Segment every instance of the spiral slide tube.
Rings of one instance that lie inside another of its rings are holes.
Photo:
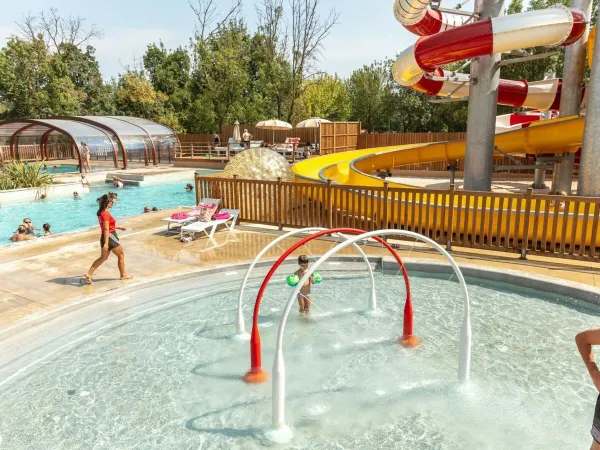
[[[258,292],[254,307],[253,318],[253,323],[250,341],[251,365],[250,369],[243,378],[246,383],[261,383],[267,380],[268,376],[267,372],[262,369],[260,336],[258,324],[259,307],[266,288],[270,280],[277,269],[285,260],[286,258],[296,250],[312,240],[322,236],[343,233],[347,234],[362,235],[365,231],[351,228],[340,228],[338,229],[326,230],[318,232],[297,242],[284,252],[271,268],[263,281]],[[407,347],[415,347],[419,345],[420,341],[417,337],[413,335],[413,315],[409,281],[407,272],[398,254],[389,244],[379,237],[374,238],[388,249],[399,265],[403,274],[406,288],[406,299],[404,313],[403,334],[399,341],[400,344]],[[353,245],[360,239],[351,239],[346,242],[352,241]]]
[[[288,238],[299,234],[317,231],[323,231],[328,229],[320,227],[312,227],[293,230],[275,239],[262,249],[249,266],[242,282],[239,293],[237,309],[236,328],[236,334],[234,338],[241,341],[250,339],[250,335],[246,332],[243,314],[243,296],[245,288],[251,272],[259,260],[267,251],[280,242]],[[376,310],[376,296],[374,275],[368,258],[362,249],[357,244],[353,245],[368,266],[371,283],[371,289],[369,301],[369,309],[373,311]],[[348,237],[342,234],[338,234],[341,238],[348,239]]]
[[[548,46],[567,46],[579,40],[585,32],[587,21],[585,14],[580,10],[559,5],[542,10],[513,14],[465,24],[455,16],[432,10],[422,0],[395,0],[394,13],[397,20],[410,31],[420,36],[415,45],[408,48],[399,56],[392,69],[394,78],[399,84],[430,95],[450,96],[460,99],[469,95],[469,76],[465,74],[445,73],[440,66],[476,57],[512,51],[525,47]],[[498,91],[498,104],[544,110],[559,108],[561,80],[552,79],[533,82],[506,80],[500,80]],[[435,80],[426,77],[434,76]],[[439,79],[446,77],[445,82]]]
[[[283,437],[291,439],[291,431],[285,423],[285,367],[283,353],[283,335],[288,316],[295,299],[299,292],[302,285],[307,282],[312,274],[334,254],[355,242],[373,237],[396,235],[404,236],[417,239],[427,243],[440,252],[448,261],[452,267],[460,283],[464,299],[463,308],[463,322],[460,330],[458,378],[461,382],[465,382],[469,379],[472,341],[469,296],[465,280],[458,266],[451,256],[439,245],[432,240],[420,234],[399,230],[377,230],[354,237],[330,250],[325,254],[307,271],[288,299],[283,312],[277,336],[275,359],[273,367],[273,383],[272,387],[273,397],[272,403],[273,413],[272,421],[275,428],[273,435],[278,436],[280,443]]]

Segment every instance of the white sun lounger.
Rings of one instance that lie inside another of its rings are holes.
[[[171,224],[176,224],[182,226],[192,223],[197,221],[198,217],[188,217],[184,219],[174,219],[170,217],[161,220],[167,222],[167,234],[171,232],[170,228]],[[217,211],[220,203],[220,199],[202,198],[200,204],[216,204],[215,212]],[[196,207],[188,207],[193,209]],[[177,232],[178,228],[174,230]]]
[[[185,225],[180,228],[182,237],[184,232],[190,233],[193,241],[196,233],[202,232],[210,238],[212,238],[218,226],[223,224],[230,231],[234,230],[240,211],[233,209],[222,209],[219,213],[229,212],[230,216],[228,219],[214,220],[205,222],[197,221],[191,224]],[[227,223],[231,221],[231,224]]]

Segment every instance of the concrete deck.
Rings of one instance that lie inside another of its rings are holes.
[[[120,281],[114,255],[96,271],[93,286],[82,283],[81,276],[99,255],[99,229],[49,237],[29,242],[0,247],[0,329],[13,322],[38,311],[94,294],[101,294],[133,284],[144,283],[166,276],[185,273],[209,267],[252,260],[259,251],[279,233],[274,227],[244,226],[233,232],[219,231],[213,239],[202,238],[186,243],[180,243],[178,234],[165,235],[166,225],[160,220],[179,210],[175,209],[132,217],[117,223],[128,230],[119,234],[126,252],[127,270],[135,279],[128,281]],[[517,254],[466,249],[455,247],[452,253],[457,261],[484,265],[502,270],[516,270],[600,287],[600,263],[533,256],[522,262]],[[406,241],[400,243],[407,248],[398,253],[403,257],[437,259],[443,258],[421,246],[408,247]],[[314,255],[323,254],[335,244],[335,240],[316,240],[309,244],[309,252]],[[378,256],[384,254],[381,248],[365,246],[365,253]],[[264,258],[273,258],[281,255],[282,249],[274,248]],[[290,238],[280,245],[286,249],[298,238]],[[346,254],[355,254],[354,249],[348,248]],[[305,248],[296,253],[309,253]]]

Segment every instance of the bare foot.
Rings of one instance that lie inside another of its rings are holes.
[[[86,273],[82,277],[85,283],[86,282],[88,284],[92,284],[93,282],[92,277]]]
[[[124,275],[119,279],[124,280],[132,279],[134,277],[129,275]]]

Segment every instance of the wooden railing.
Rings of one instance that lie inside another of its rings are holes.
[[[210,142],[191,142],[187,143],[181,143],[181,146],[175,151],[175,159],[217,160],[225,162],[228,161],[243,150],[240,146],[227,144],[216,146]],[[304,157],[304,152],[302,146],[293,152],[280,150],[275,150],[291,162]]]
[[[448,141],[463,140],[466,138],[466,133],[462,132],[450,133],[437,133],[429,132],[427,133],[366,133],[358,136],[358,149],[363,149],[401,145]]]
[[[242,221],[287,227],[349,227],[371,230],[388,228],[413,231],[424,235],[449,248],[455,246],[534,254],[591,260],[600,260],[600,235],[598,231],[600,207],[600,198],[565,196],[533,195],[531,188],[525,194],[458,191],[452,186],[447,190],[408,189],[390,188],[387,183],[382,187],[368,187],[313,183],[247,180],[196,176],[196,197],[220,198],[222,207],[240,209]]]
[[[24,160],[42,160],[41,150],[39,144],[28,144],[24,145],[22,144],[15,148],[17,159]],[[49,159],[70,159],[74,158],[72,147],[70,144],[58,143],[52,143],[48,144]],[[9,145],[2,145],[0,149],[2,153],[4,162],[11,161],[12,157]]]

